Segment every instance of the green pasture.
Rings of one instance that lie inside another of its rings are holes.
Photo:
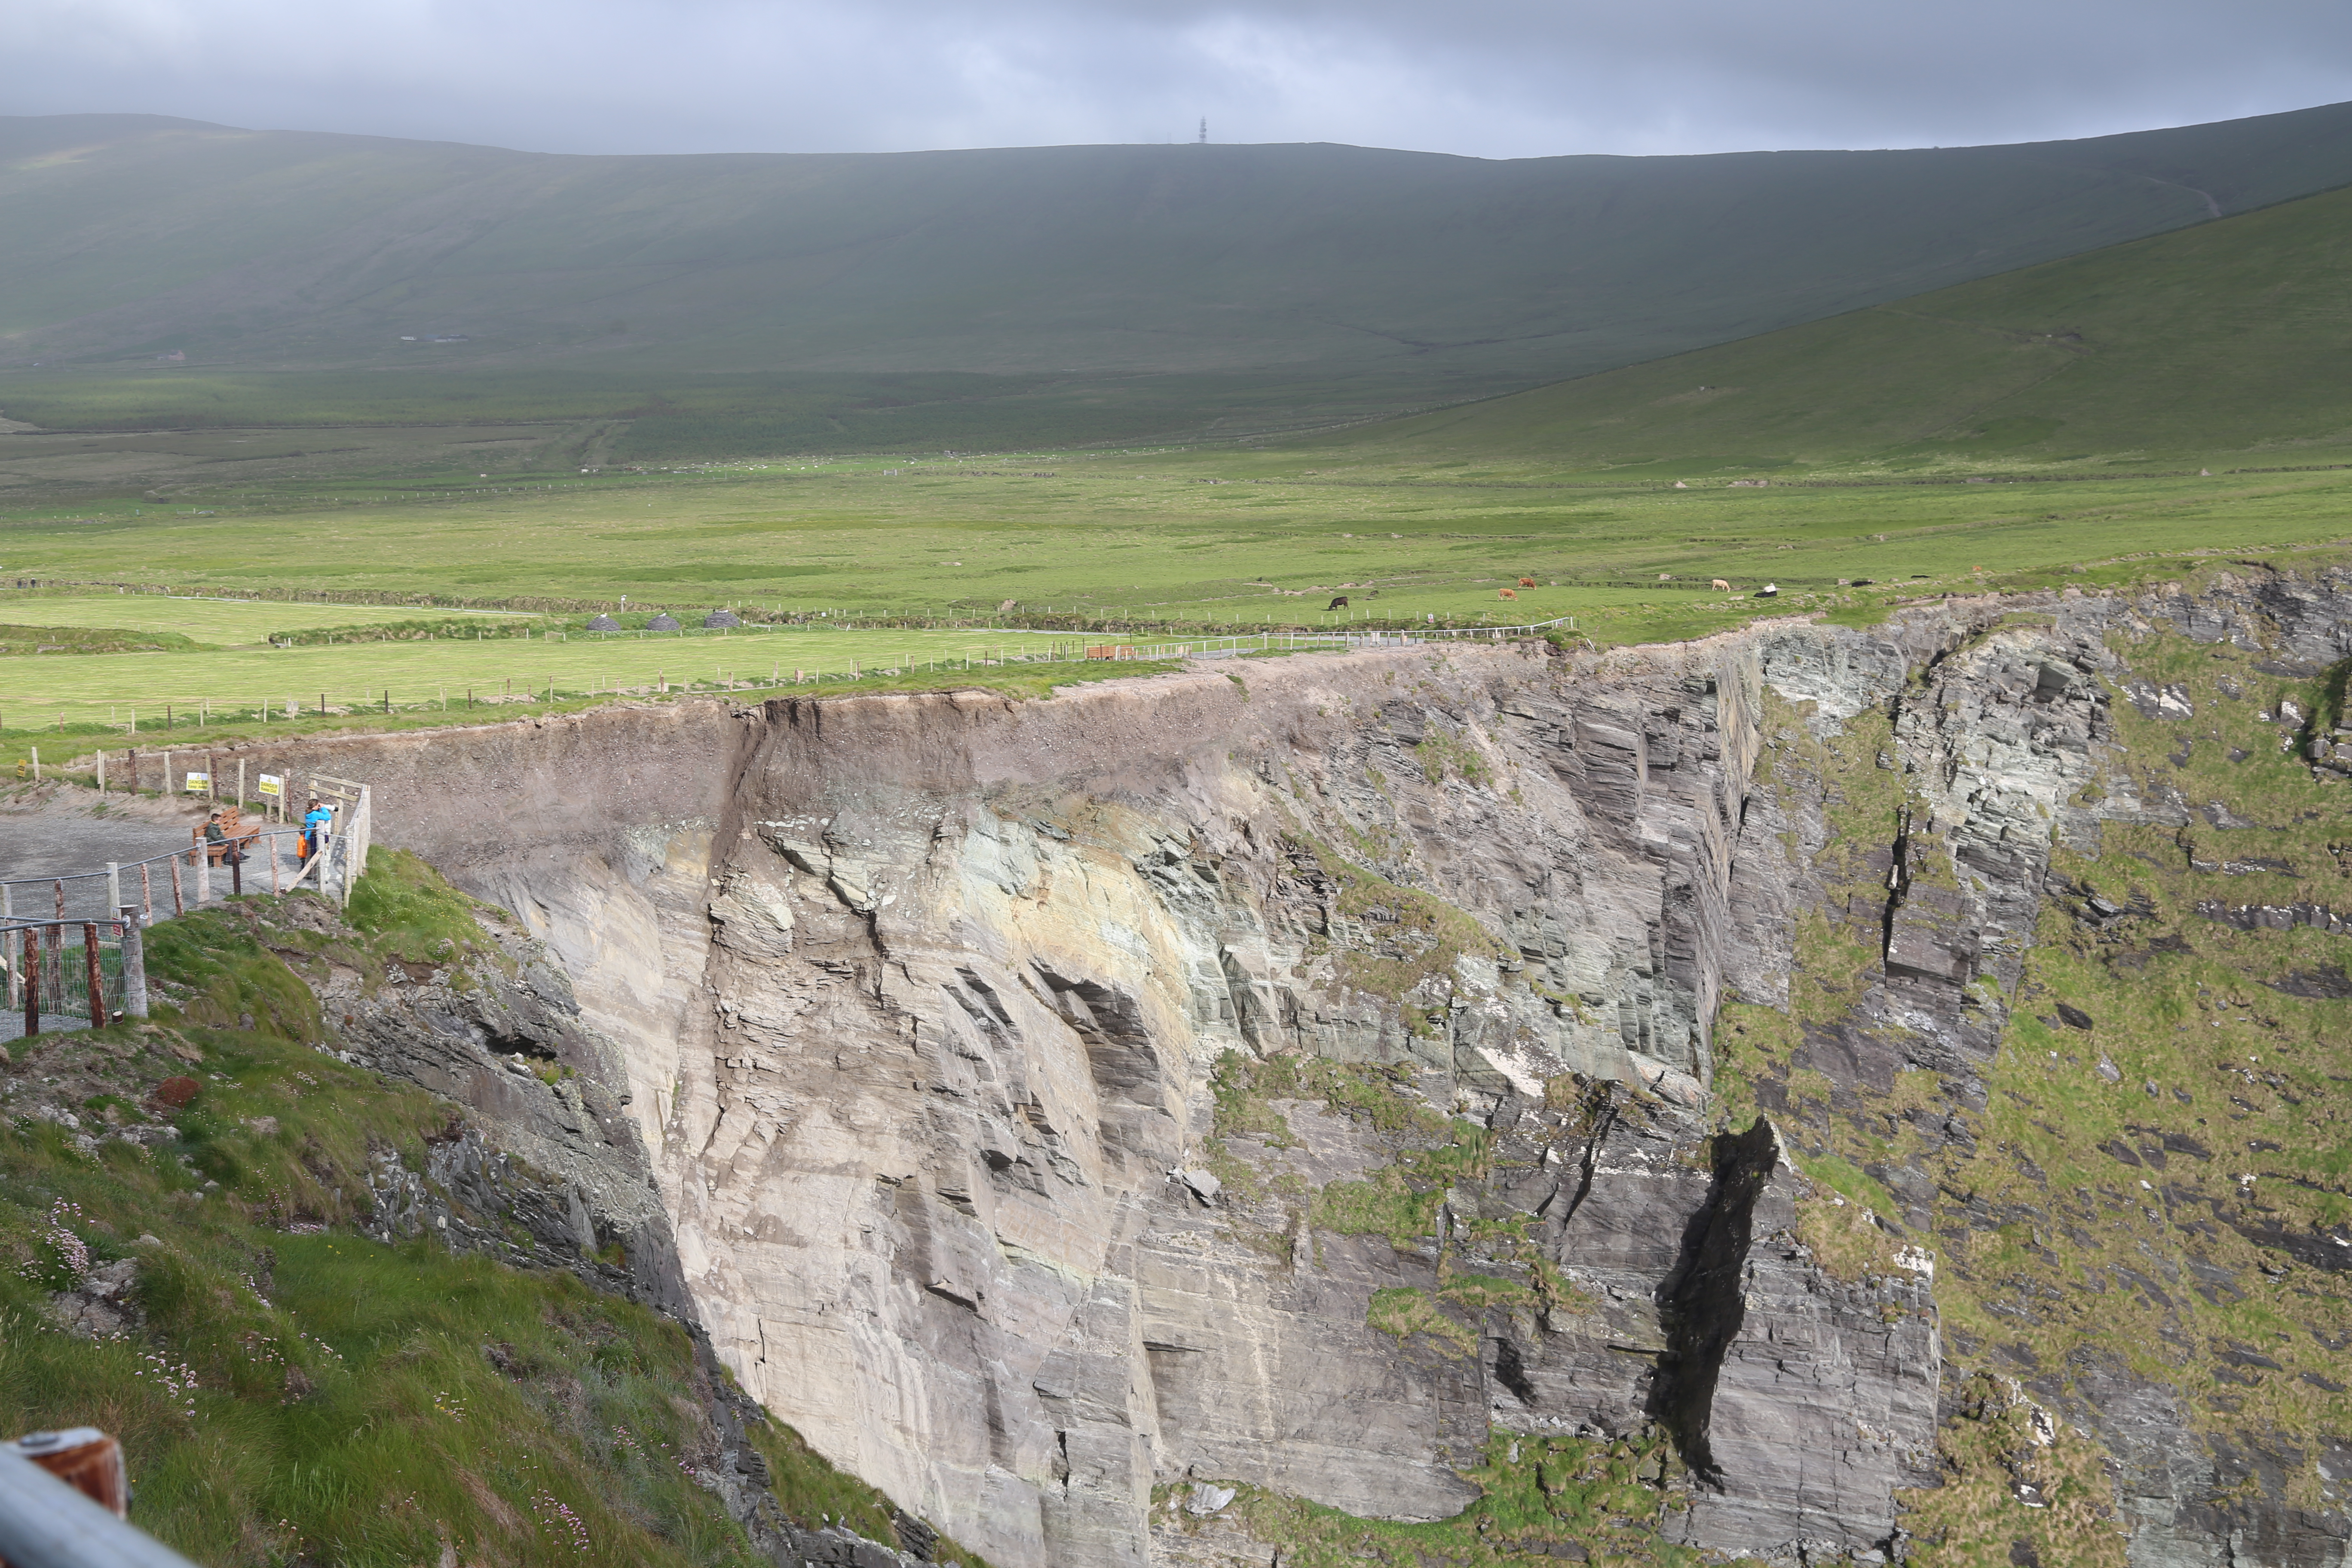
[[[100,724],[129,737],[219,731],[222,727],[374,712],[451,713],[555,700],[694,690],[745,690],[920,676],[952,684],[1013,666],[1083,663],[1087,647],[1132,640],[1124,637],[1079,637],[1003,631],[761,629],[735,633],[646,637],[586,635],[498,641],[374,642],[283,649],[245,649],[143,657],[49,657],[9,665],[15,678],[0,699],[0,721],[22,747],[61,727],[79,735]]]
[[[1055,460],[803,463],[647,475],[628,489],[475,493],[433,505],[353,506],[263,529],[226,506],[211,516],[151,513],[103,528],[38,513],[0,517],[0,579],[152,576],[182,595],[271,589],[617,605],[627,595],[626,626],[665,607],[693,628],[712,606],[818,623],[719,635],[589,637],[585,611],[530,621],[531,637],[447,636],[277,648],[251,646],[271,630],[455,619],[443,610],[119,594],[0,593],[0,621],[178,627],[219,649],[0,657],[0,719],[14,739],[62,725],[149,726],[163,713],[345,710],[431,708],[555,689],[560,700],[692,684],[772,687],[800,669],[834,679],[886,668],[959,680],[1011,654],[1160,636],[1530,624],[1568,616],[1600,644],[1691,637],[1762,616],[1820,612],[1865,621],[1907,597],[2066,582],[2090,584],[2165,574],[2202,552],[2304,550],[2346,536],[2352,472],[2182,475],[2000,484],[1600,482],[1505,477],[1487,467],[1336,461],[1322,452],[1184,453],[1155,450]]]
[[[1542,619],[1617,599],[1703,595],[1710,579],[1831,590],[1841,577],[1891,582],[2056,566],[2153,550],[2278,546],[2335,535],[2352,472],[2177,474],[1974,484],[1786,479],[1751,489],[1709,475],[1610,481],[1516,458],[1416,463],[1406,451],[1106,454],[1034,468],[1032,459],[866,463],[646,476],[629,487],[583,492],[483,491],[424,504],[357,502],[257,521],[226,505],[215,516],[0,512],[0,578],[145,580],[185,593],[232,593],[258,586],[439,595],[480,605],[521,598],[666,608],[684,619],[718,606],[972,617],[1011,600],[1024,614],[1262,626],[1315,625],[1336,592],[1386,617]],[[272,619],[299,625],[316,606],[285,606]],[[421,612],[390,607],[366,619],[400,619]]]
[[[381,624],[393,616],[420,614],[380,606],[122,593],[58,595],[42,591],[0,592],[0,620],[17,625],[89,628],[117,628],[181,636],[197,643],[232,646],[264,642],[274,632]],[[513,617],[512,611],[434,611],[435,616],[484,615]]]

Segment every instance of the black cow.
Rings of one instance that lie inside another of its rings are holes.
[[[1349,606],[1349,600],[1347,595],[1341,595],[1334,597],[1327,607],[1327,613]]]

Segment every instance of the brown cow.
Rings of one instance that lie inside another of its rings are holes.
[[[1514,589],[1507,587],[1498,590],[1498,597],[1505,600],[1516,600],[1518,596]]]
[[[1533,587],[1537,585],[1537,581],[1531,577],[1524,576],[1518,579],[1518,587]]]

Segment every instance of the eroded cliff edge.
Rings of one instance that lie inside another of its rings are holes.
[[[1981,1194],[1937,1185],[1992,1115],[2001,1041],[2066,868],[2105,831],[2187,817],[2128,762],[2116,702],[2197,704],[2135,671],[2116,647],[2170,637],[2305,680],[2346,651],[2343,585],[2270,578],[2152,601],[2076,595],[1918,609],[1878,629],[1780,625],[1675,648],[1570,657],[1538,644],[1250,661],[1013,704],[979,694],[670,707],[321,748],[379,787],[381,831],[515,912],[570,971],[587,1024],[617,1042],[694,1309],[747,1387],[831,1455],[1004,1563],[1270,1560],[1244,1521],[1181,1510],[1234,1483],[1391,1520],[1456,1513],[1496,1431],[1643,1447],[1663,1534],[1707,1548],[1782,1555],[1906,1552],[1897,1490],[1955,1477],[1937,1419],[1987,1401],[1943,1374],[1932,1257],[1972,1262],[1963,1213],[2014,1227]],[[2211,1434],[2081,1394],[2081,1381],[1980,1347],[1969,1367],[2023,1377],[1994,1402],[2096,1434],[2123,1460],[2106,1502],[2149,1561],[2336,1562],[2342,1514],[2278,1460],[2222,1473]],[[2161,1402],[2161,1383],[2116,1357],[2104,1387]]]

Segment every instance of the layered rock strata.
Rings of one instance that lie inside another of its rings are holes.
[[[1793,1045],[1754,1093],[1779,1116],[1791,1068],[1870,1105],[1926,1081],[1894,1114],[1905,1145],[1969,1152],[2060,853],[2087,850],[2106,824],[2186,823],[2193,806],[2112,767],[2114,701],[2139,689],[2114,643],[2159,631],[2251,647],[2306,671],[2345,653],[2344,587],[2268,574],[2193,596],[2058,595],[1926,607],[1869,631],[1782,623],[1684,647],[1591,657],[1517,645],[1298,657],[1088,688],[1030,704],[975,694],[655,707],[443,734],[321,743],[304,760],[377,784],[379,830],[511,911],[572,978],[583,1026],[618,1044],[599,1077],[644,1143],[677,1238],[677,1286],[744,1386],[838,1460],[1003,1563],[1136,1563],[1188,1550],[1154,1522],[1154,1484],[1243,1482],[1381,1519],[1445,1518],[1475,1494],[1462,1476],[1490,1431],[1669,1434],[1688,1473],[1658,1528],[1694,1545],[1790,1558],[1904,1550],[1896,1491],[1932,1480],[1942,1353],[1924,1244],[1961,1205],[1923,1158],[1872,1167],[1892,1197],[1883,1265],[1841,1279],[1801,1240],[1809,1190],[1769,1122],[1725,1124],[1715,1097],[1726,997],[1787,1015]],[[2233,1531],[2249,1562],[2320,1561],[2272,1541],[2341,1539],[2259,1498],[2219,1527],[2199,1490],[2217,1461],[2196,1432],[2137,1415],[2161,1390],[2116,1372],[2104,1396],[2068,1407],[2120,1456],[2118,1506],[2154,1562],[2188,1562]],[[1837,1005],[1791,1008],[1792,955],[1809,942],[1854,955]],[[1876,748],[1864,776],[1828,768],[1821,748]]]
[[[1475,1494],[1458,1474],[1494,1422],[1605,1432],[1664,1423],[1701,1467],[1684,1532],[1720,1546],[1881,1542],[1894,1530],[1892,1493],[1930,1443],[1937,1352],[1922,1291],[1898,1312],[1752,1240],[1780,1163],[1718,1181],[1701,1116],[1722,967],[1737,949],[1732,872],[1761,690],[1753,641],[1729,639],[1668,654],[1571,660],[1538,645],[1310,658],[1121,684],[1024,705],[976,694],[642,711],[432,739],[363,742],[383,838],[417,847],[462,884],[510,908],[571,973],[584,1016],[626,1048],[623,1092],[658,1171],[693,1308],[746,1386],[839,1460],[1005,1563],[1141,1561],[1151,1485],[1169,1475],[1227,1476],[1382,1518],[1443,1518]],[[1439,1122],[1507,1126],[1423,1237],[1317,1227],[1317,1194],[1391,1170],[1410,1149],[1360,1117],[1296,1106],[1324,1153],[1244,1215],[1205,1172],[1266,1157],[1219,1139],[1212,1097],[1222,1062],[1294,1058],[1398,1070]],[[1408,1352],[1366,1319],[1376,1291],[1423,1289],[1469,1267],[1519,1284],[1556,1268],[1584,1304],[1496,1310]],[[1580,1079],[1648,1108],[1594,1131],[1549,1103]],[[1496,1256],[1462,1226],[1529,1215],[1531,1248]],[[1820,1427],[1819,1474],[1787,1464],[1786,1434]],[[1814,1370],[1764,1375],[1764,1355]]]

